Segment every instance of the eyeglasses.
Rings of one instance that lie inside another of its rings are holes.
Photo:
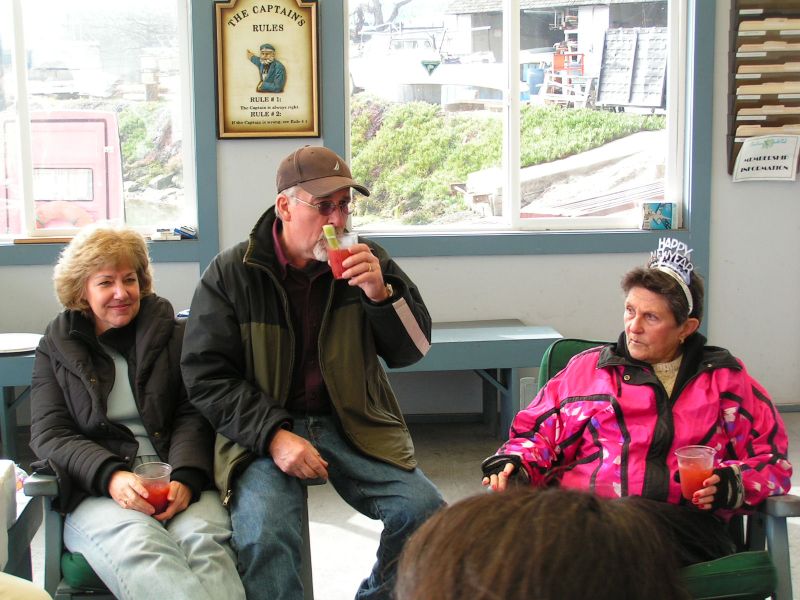
[[[315,209],[323,216],[330,216],[337,208],[345,215],[350,214],[351,206],[351,200],[345,200],[339,203],[327,200],[324,200],[316,204],[310,203],[292,195],[293,199],[305,205]]]

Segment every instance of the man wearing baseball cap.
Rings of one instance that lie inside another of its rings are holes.
[[[380,246],[367,240],[350,247],[350,256],[343,261],[345,279],[334,279],[326,261],[325,224],[343,233],[351,207],[352,189],[368,196],[369,191],[353,179],[347,163],[335,153],[323,147],[304,146],[283,159],[277,171],[277,199],[256,224],[248,240],[220,253],[206,270],[194,294],[183,346],[182,369],[189,397],[217,429],[216,482],[231,512],[234,546],[248,598],[302,599],[301,566],[301,518],[303,480],[329,479],[343,499],[359,512],[384,523],[376,565],[355,594],[358,599],[390,599],[394,582],[396,561],[405,541],[421,523],[444,503],[438,491],[416,465],[412,440],[379,358],[391,367],[403,367],[421,359],[430,347],[431,319],[416,286]]]

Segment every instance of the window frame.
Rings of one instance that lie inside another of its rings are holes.
[[[186,50],[190,64],[190,78],[189,89],[191,94],[193,142],[185,151],[194,153],[193,177],[186,185],[186,194],[194,193],[197,204],[198,240],[156,241],[148,244],[152,260],[156,262],[198,262],[203,267],[208,264],[219,251],[219,232],[217,208],[217,166],[216,138],[214,125],[216,117],[214,79],[206,66],[214,63],[213,43],[194,43],[195,40],[213,40],[213,16],[206,0],[181,0],[180,18],[187,18],[188,34],[180,33],[181,57]],[[53,264],[65,244],[41,241],[31,238],[32,243],[14,244],[11,240],[0,242],[0,266],[33,265]],[[21,20],[14,27],[21,27]]]
[[[496,181],[497,188],[502,188],[502,214],[496,223],[453,223],[446,225],[412,225],[384,227],[371,222],[359,227],[359,232],[366,237],[399,234],[471,233],[533,231],[629,231],[638,229],[641,222],[641,210],[637,221],[636,210],[629,210],[609,215],[573,217],[561,216],[539,216],[531,218],[521,217],[523,200],[521,190],[523,177],[520,169],[511,166],[520,164],[523,144],[521,126],[526,101],[520,99],[524,84],[518,75],[522,50],[520,41],[525,33],[522,29],[523,0],[497,0],[490,13],[501,12],[502,22],[502,61],[495,65],[504,69],[505,90],[498,106],[503,111],[494,119],[502,128],[503,143],[501,161],[497,168],[502,174]],[[669,45],[668,94],[670,107],[664,152],[668,157],[678,156],[678,149],[682,150],[684,110],[683,78],[686,68],[686,0],[663,0],[668,6],[668,21],[672,39]],[[666,160],[666,173],[663,180],[667,183],[665,201],[673,203],[678,210],[673,221],[675,227],[680,228],[684,193],[682,189],[682,165],[676,160]],[[555,5],[547,9],[560,9]]]
[[[687,102],[684,132],[685,138],[683,227],[669,233],[694,248],[696,265],[702,273],[708,274],[712,139],[712,86],[700,86],[696,83],[714,81],[716,0],[686,0],[688,57],[684,83]],[[190,0],[190,26],[195,143],[195,180],[197,192],[199,240],[153,242],[150,247],[154,262],[198,262],[202,270],[219,251],[215,90],[212,70],[206,67],[215,61],[213,50],[213,0]],[[453,233],[370,234],[369,238],[379,243],[395,257],[534,255],[649,252],[658,233],[638,230],[624,231],[534,231]],[[346,3],[320,3],[320,50],[326,61],[321,73],[322,105],[321,133],[325,145],[345,157],[349,153],[349,107],[347,49],[348,14]],[[64,244],[0,244],[0,266],[53,264]]]
[[[712,115],[712,91],[710,86],[701,87],[696,83],[713,81],[716,0],[670,0],[680,4],[686,15],[685,77],[672,87],[670,100],[680,93],[685,99],[683,126],[670,141],[669,151],[673,153],[681,135],[685,140],[682,180],[683,200],[681,209],[682,227],[668,233],[695,248],[699,269],[708,273],[708,260],[712,131],[711,118],[695,119],[695,115]],[[394,257],[521,255],[646,252],[653,248],[653,238],[664,233],[640,230],[574,230],[552,231],[531,230],[489,231],[452,232],[371,232],[364,235],[384,246]],[[345,155],[349,155],[349,117],[343,120],[348,138],[348,147]],[[349,95],[345,103],[345,116],[349,114]],[[510,21],[514,16],[503,15]],[[505,176],[513,180],[513,173]],[[345,148],[334,148],[343,153]],[[509,22],[505,27],[514,27]]]

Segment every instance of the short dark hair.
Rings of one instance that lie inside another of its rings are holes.
[[[680,579],[677,560],[670,545],[650,515],[640,506],[615,500],[602,499],[584,492],[558,488],[524,488],[505,492],[475,495],[441,510],[430,519],[409,539],[400,558],[395,596],[397,600],[421,600],[429,598],[440,600],[529,600],[582,600],[588,597],[598,600],[633,599],[672,600],[689,598]]]
[[[624,275],[621,282],[621,286],[626,295],[632,288],[641,287],[664,297],[669,305],[671,311],[679,325],[691,317],[702,321],[703,314],[704,284],[702,277],[693,271],[691,272],[689,289],[692,295],[693,309],[690,314],[686,295],[677,280],[666,273],[657,269],[642,267],[636,267]]]

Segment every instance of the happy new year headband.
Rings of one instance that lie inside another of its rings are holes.
[[[674,278],[680,285],[686,297],[689,309],[688,314],[693,312],[693,299],[689,287],[691,280],[691,273],[694,268],[690,258],[691,250],[685,243],[673,238],[660,238],[658,249],[652,252],[648,267],[664,272]]]

